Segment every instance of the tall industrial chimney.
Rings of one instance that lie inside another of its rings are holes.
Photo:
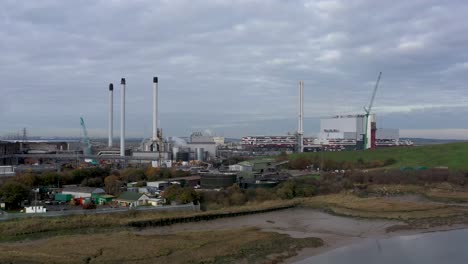
[[[304,135],[303,126],[303,81],[300,81],[299,84],[299,114],[298,135],[298,139],[297,137],[298,143],[297,141],[298,152],[301,153],[303,152],[303,133]]]
[[[153,90],[153,137],[153,141],[157,141],[158,139],[158,77],[154,77],[153,80],[154,87]]]
[[[122,90],[121,91],[121,122],[120,141],[120,156],[124,157],[125,155],[125,90],[126,82],[125,78],[122,78],[121,81]]]
[[[113,85],[111,82],[109,85],[109,116],[108,139],[108,147],[111,148],[113,147]]]

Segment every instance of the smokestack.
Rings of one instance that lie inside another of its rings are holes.
[[[122,90],[121,91],[121,122],[120,141],[120,156],[124,157],[125,155],[125,90],[126,82],[125,78],[122,78],[121,81]]]
[[[111,82],[109,85],[109,116],[108,139],[108,147],[111,148],[113,147],[113,85]]]
[[[299,84],[299,115],[298,134],[298,151],[299,153],[303,152],[303,132],[304,134],[303,127],[303,81],[300,81]]]
[[[153,88],[153,141],[157,141],[158,139],[158,77],[154,77],[153,80],[154,87]]]

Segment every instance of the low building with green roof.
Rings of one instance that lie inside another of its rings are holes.
[[[107,194],[92,194],[92,198],[96,204],[103,205],[107,204],[112,202],[112,201],[115,197],[115,196]]]

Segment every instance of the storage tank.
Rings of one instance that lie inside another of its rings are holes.
[[[177,155],[179,152],[179,148],[177,147],[173,147],[172,150],[172,154],[173,160],[176,160],[177,162]]]
[[[204,155],[205,157],[204,153],[205,155],[204,150],[204,148],[196,148],[195,151],[195,155],[196,153],[195,159],[198,161],[204,161]]]

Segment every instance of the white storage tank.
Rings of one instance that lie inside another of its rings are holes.
[[[204,148],[196,148],[195,151],[195,159],[198,161],[204,161],[204,155],[205,157]]]
[[[177,159],[177,153],[179,153],[179,147],[173,147],[172,150],[172,156],[174,161],[178,160]]]

